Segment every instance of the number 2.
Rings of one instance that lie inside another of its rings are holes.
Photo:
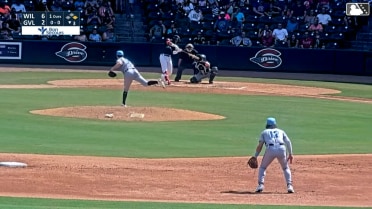
[[[42,23],[40,24],[45,25],[45,20],[42,20]]]

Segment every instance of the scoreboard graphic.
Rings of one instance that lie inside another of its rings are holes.
[[[22,35],[43,35],[48,36],[57,35],[80,35],[80,12],[69,12],[26,12],[22,13],[21,23],[21,27]]]

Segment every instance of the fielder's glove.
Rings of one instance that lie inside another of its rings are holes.
[[[113,78],[117,76],[117,74],[113,71],[109,71],[108,74],[109,77]]]
[[[249,158],[247,164],[250,168],[255,169],[259,168],[258,167],[258,161],[256,157],[253,156]]]

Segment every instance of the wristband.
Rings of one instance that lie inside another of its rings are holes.
[[[255,152],[254,157],[256,157],[257,158],[259,154],[260,153],[256,151],[256,154]]]

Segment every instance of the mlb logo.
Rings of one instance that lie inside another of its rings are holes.
[[[349,16],[369,16],[370,14],[370,7],[369,3],[346,3],[346,15]]]

